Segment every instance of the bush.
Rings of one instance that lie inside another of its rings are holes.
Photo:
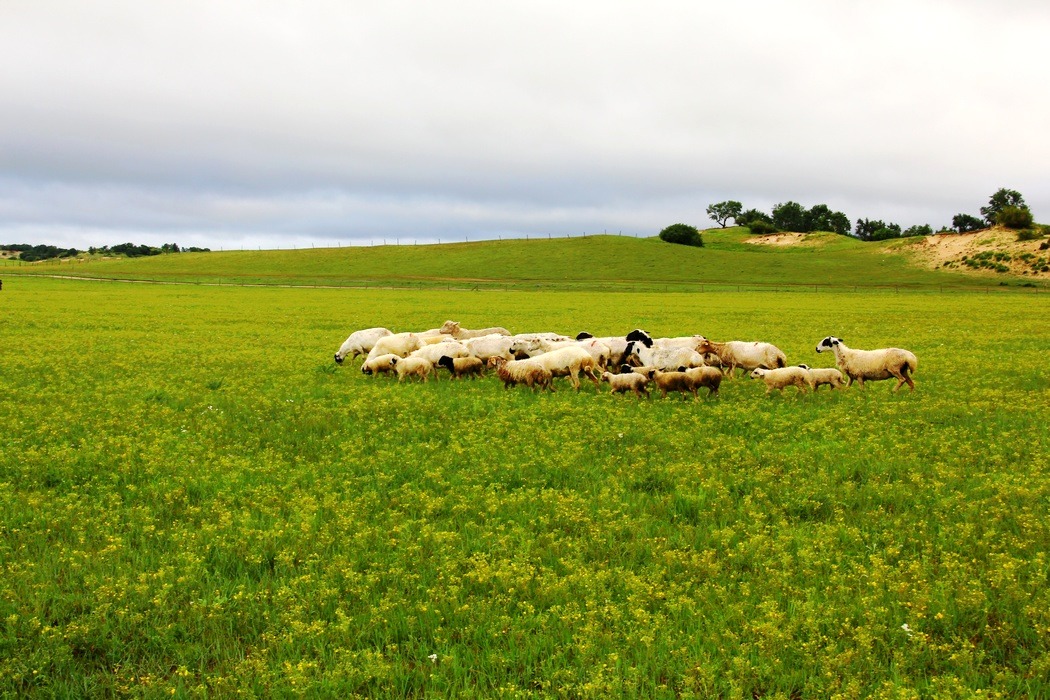
[[[696,227],[681,223],[668,226],[659,233],[659,238],[666,242],[699,247],[703,247],[703,242],[702,237]]]
[[[1011,229],[1022,229],[1031,228],[1033,221],[1033,217],[1031,212],[1027,207],[1009,206],[1005,206],[996,214],[996,221],[1001,225]]]
[[[779,230],[773,224],[760,219],[756,219],[749,223],[749,229],[751,234],[764,235],[775,233]]]

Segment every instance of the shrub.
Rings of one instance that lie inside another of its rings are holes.
[[[773,224],[760,219],[756,219],[749,223],[750,234],[765,235],[775,233],[779,230]]]
[[[1033,217],[1031,212],[1027,207],[1011,206],[1005,206],[997,214],[996,221],[1001,225],[1011,229],[1026,229],[1031,227],[1033,222]]]
[[[668,226],[659,233],[659,238],[666,242],[699,247],[703,247],[703,242],[702,237],[696,227],[681,223]]]

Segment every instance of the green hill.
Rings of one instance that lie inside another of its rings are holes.
[[[1008,280],[1018,285],[1023,278],[1011,276],[984,276],[926,269],[916,264],[901,241],[869,243],[829,233],[808,234],[798,246],[758,245],[745,229],[705,230],[705,248],[694,248],[666,243],[658,239],[600,235],[572,238],[492,241],[444,244],[167,254],[142,258],[91,258],[18,266],[9,262],[4,273],[59,274],[103,278],[206,283],[526,289],[530,288],[645,289],[687,290],[700,287],[791,286],[987,287]]]

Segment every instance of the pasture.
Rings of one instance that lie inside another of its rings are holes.
[[[1044,295],[901,293],[659,293],[404,291],[138,285],[10,277],[0,300],[0,696],[200,696],[708,698],[1050,697],[1050,463],[1048,457],[1050,306]],[[557,382],[554,395],[502,389],[497,380],[401,384],[332,363],[332,354],[350,331],[379,324],[400,331],[435,327],[447,319],[524,331],[619,334],[640,326],[658,335],[701,333],[714,340],[759,339],[776,343],[794,364],[831,365],[813,346],[830,333],[858,348],[903,346],[918,354],[917,391],[891,394],[888,381],[845,391],[765,397],[760,381],[725,380],[719,400],[639,400]]]

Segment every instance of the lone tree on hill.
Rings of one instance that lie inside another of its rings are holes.
[[[990,197],[988,206],[980,208],[980,212],[989,226],[999,223],[998,218],[999,213],[1008,207],[1023,209],[1027,209],[1023,196],[1017,191],[1004,188],[1001,188]]]
[[[681,223],[668,226],[659,233],[659,238],[666,242],[699,247],[703,247],[703,242],[702,237],[696,227]]]
[[[954,216],[952,220],[952,226],[958,233],[965,233],[977,231],[984,228],[984,222],[980,219],[971,215],[961,213]]]
[[[706,212],[710,218],[720,224],[721,228],[725,228],[729,219],[733,218],[738,225],[742,210],[742,203],[730,200],[728,201],[712,204],[707,207]]]

